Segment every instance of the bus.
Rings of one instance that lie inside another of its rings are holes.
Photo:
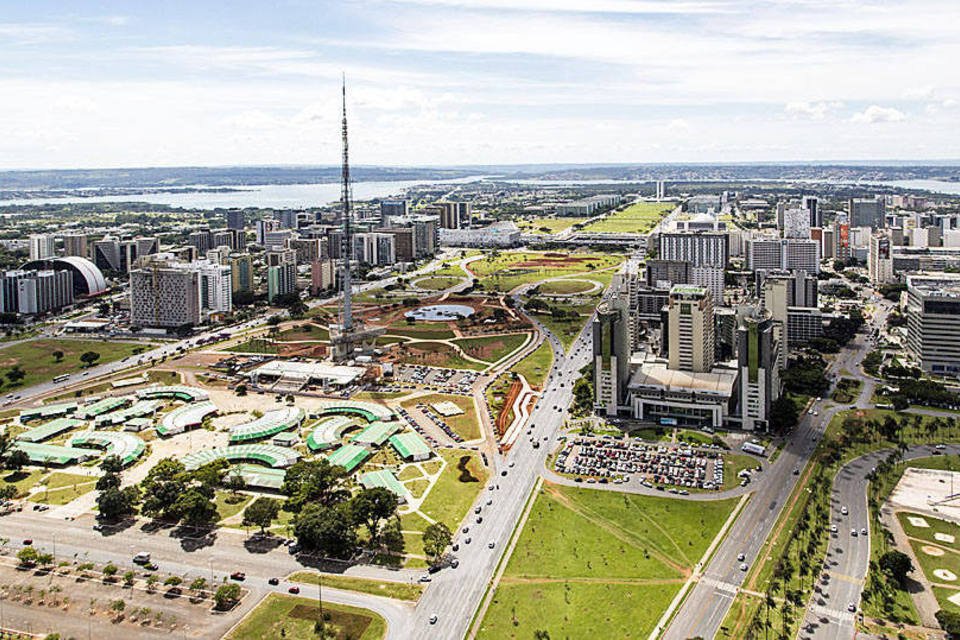
[[[52,379],[53,383],[57,383],[65,381],[69,379],[70,378],[70,374],[63,374],[56,376]]]

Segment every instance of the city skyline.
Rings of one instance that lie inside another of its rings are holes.
[[[902,7],[878,1],[836,4],[812,0],[781,2],[692,1],[675,3],[605,0],[584,11],[582,3],[523,0],[398,0],[317,5],[297,2],[237,3],[227,15],[212,3],[137,6],[108,1],[81,10],[58,1],[8,7],[0,27],[0,52],[9,63],[0,74],[0,90],[15,98],[0,105],[0,169],[216,165],[335,165],[339,154],[337,86],[342,71],[348,76],[357,165],[433,166],[518,163],[777,162],[910,159],[936,161],[956,156],[959,87],[951,67],[960,47],[950,28],[959,11],[950,1],[924,0]]]

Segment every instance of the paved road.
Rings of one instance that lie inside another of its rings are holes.
[[[893,449],[885,449],[866,454],[847,463],[835,477],[831,499],[831,522],[839,530],[831,535],[825,569],[806,614],[800,637],[819,640],[844,640],[855,637],[855,614],[847,610],[851,604],[858,610],[863,587],[869,567],[871,541],[860,534],[861,529],[868,528],[869,512],[867,502],[867,476],[876,465],[891,453]],[[902,457],[906,460],[934,456],[936,450],[933,445],[919,445],[908,448]],[[943,454],[960,455],[960,445],[945,445]],[[856,529],[859,534],[854,538],[850,529]],[[844,506],[848,512],[847,516],[842,513]]]
[[[480,605],[530,494],[544,466],[547,454],[554,444],[568,407],[572,404],[572,387],[579,375],[579,370],[589,362],[591,352],[589,323],[571,347],[570,356],[565,355],[560,341],[543,326],[538,326],[554,350],[554,363],[543,393],[532,412],[528,426],[532,431],[532,435],[523,434],[514,446],[498,464],[495,457],[493,469],[495,474],[488,484],[495,489],[484,489],[477,503],[481,507],[483,522],[477,525],[473,513],[467,520],[469,532],[458,531],[454,541],[461,546],[456,555],[460,562],[458,569],[447,569],[437,574],[418,604],[408,638],[457,640],[466,636],[473,615]],[[439,618],[435,624],[428,622],[432,614]],[[541,445],[535,449],[530,438],[534,439]]]
[[[798,426],[788,438],[778,459],[765,470],[755,493],[664,634],[667,640],[685,640],[691,637],[715,637],[746,575],[740,568],[739,554],[744,554],[748,566],[757,560],[782,510],[800,477],[794,474],[795,470],[803,471],[816,444],[834,415],[849,406],[842,405],[824,409],[825,403],[815,401],[811,406],[819,415],[804,414]],[[865,334],[857,334],[850,347],[841,351],[829,368],[835,374],[842,370],[857,372],[859,362],[873,346]],[[858,406],[867,406],[873,385],[864,384]]]

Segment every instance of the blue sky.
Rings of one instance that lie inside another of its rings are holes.
[[[0,168],[258,164],[330,164],[338,162],[339,73],[347,73],[354,162],[365,164],[422,165],[563,162],[783,161],[957,158],[960,147],[960,4],[955,0],[535,0],[433,0],[78,2],[35,0],[4,4],[0,22]]]

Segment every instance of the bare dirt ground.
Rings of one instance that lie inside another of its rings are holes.
[[[104,584],[98,580],[18,570],[3,564],[0,568],[0,591],[4,626],[37,634],[57,633],[66,638],[123,638],[130,640],[165,638],[219,638],[256,603],[257,598],[250,594],[234,610],[223,614],[210,612],[210,601],[191,601],[186,591],[176,598],[167,593],[168,588],[158,585],[155,593],[148,593],[141,588],[135,590],[115,584]],[[116,613],[110,605],[120,599],[124,602],[123,613]]]

